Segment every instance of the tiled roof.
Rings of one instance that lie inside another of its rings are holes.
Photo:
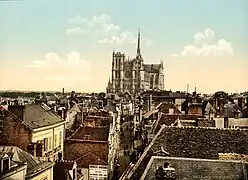
[[[144,64],[144,70],[149,73],[153,73],[153,72],[157,73],[159,71],[160,65],[161,64]]]
[[[64,145],[64,159],[77,162],[77,167],[79,168],[86,167],[86,169],[90,163],[91,165],[93,162],[98,163],[99,163],[103,161],[106,162],[108,161],[108,153],[109,153],[108,141],[99,141],[101,142],[95,141],[93,142],[89,140],[77,140],[71,139],[67,140],[66,138]],[[100,159],[100,161],[98,162],[98,156]],[[92,154],[86,154],[90,152]],[[92,164],[94,165],[96,165],[97,164]]]
[[[223,152],[228,153],[233,152],[235,153],[248,155],[248,152],[246,148],[247,142],[243,140],[248,138],[248,130],[242,130],[238,131],[233,129],[220,129],[213,127],[170,127],[163,125],[162,126],[149,145],[145,149],[143,153],[137,162],[128,175],[126,179],[139,179],[143,172],[154,151],[155,151],[162,146],[172,157],[198,158],[216,159],[219,152]]]
[[[109,129],[109,127],[85,127],[81,126],[68,138],[71,139],[75,139],[88,140],[107,141],[108,141]],[[85,139],[86,135],[88,137]]]
[[[91,165],[107,165],[107,162],[102,159],[93,152],[88,152],[86,153],[82,156],[74,161],[78,162],[77,163],[79,167],[81,167],[88,168],[90,164]]]
[[[56,124],[61,123],[66,121],[64,120],[54,113],[52,112],[51,108],[44,104],[45,103],[41,103],[39,104],[31,104],[24,106],[23,107],[23,115],[22,119],[25,124],[32,129],[34,129],[47,126]],[[9,110],[15,114],[16,112],[15,106],[11,106],[13,107],[9,107]],[[18,111],[20,111],[19,109]]]

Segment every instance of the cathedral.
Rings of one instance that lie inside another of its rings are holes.
[[[160,64],[145,64],[143,58],[141,54],[140,43],[140,30],[138,33],[137,52],[136,57],[132,59],[126,57],[124,53],[118,52],[117,53],[113,52],[112,57],[112,76],[108,83],[107,89],[107,93],[111,93],[128,92],[132,94],[137,94],[142,92],[145,90],[149,90],[154,89],[163,90],[164,88],[163,62],[161,60]]]

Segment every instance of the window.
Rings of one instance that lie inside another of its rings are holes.
[[[92,135],[84,135],[84,140],[90,140],[90,136]]]
[[[54,139],[54,147],[57,147],[57,134],[55,134]]]
[[[169,108],[169,113],[170,115],[174,114],[174,109],[173,108]]]
[[[76,179],[76,169],[73,169],[73,180]]]
[[[52,148],[52,139],[53,138],[49,137],[49,150],[53,149]]]
[[[63,139],[62,135],[62,131],[60,131],[59,136],[59,145],[63,144],[62,143],[62,139]]]
[[[44,151],[48,151],[48,138],[44,138]]]
[[[107,166],[99,165],[89,165],[89,177],[90,179],[99,180],[105,180],[103,179],[107,178]]]

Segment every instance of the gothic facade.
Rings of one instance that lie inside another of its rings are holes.
[[[136,57],[132,59],[126,58],[125,54],[120,52],[113,52],[112,57],[112,77],[109,81],[107,89],[107,93],[128,92],[132,94],[136,94],[145,91],[143,90],[156,89],[163,90],[164,88],[163,62],[162,61],[158,64],[145,64],[143,58],[141,54],[140,45],[140,31],[138,34],[138,39],[137,52]]]

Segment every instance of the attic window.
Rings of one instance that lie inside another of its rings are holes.
[[[91,135],[84,135],[84,140],[90,140]]]
[[[170,115],[174,114],[174,109],[173,108],[169,108],[169,113]]]

